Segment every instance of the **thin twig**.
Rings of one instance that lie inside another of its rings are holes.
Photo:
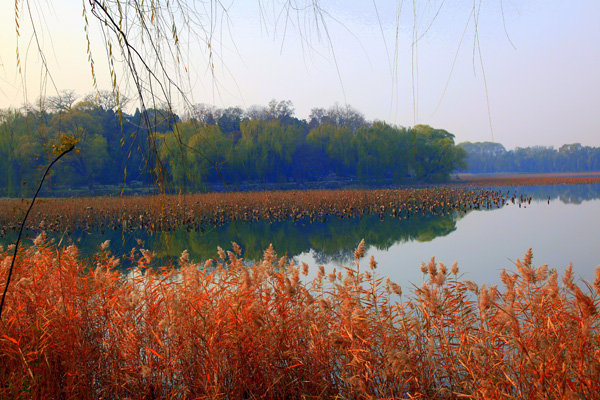
[[[5,286],[0,304],[0,321],[1,317],[5,299],[14,267],[15,262],[18,249],[21,239],[23,230],[27,219],[30,212],[41,189],[43,183],[48,173],[53,165],[61,158],[66,154],[73,150],[76,145],[72,144],[52,161],[46,169],[44,174],[40,182],[37,190],[28,209],[26,214],[21,223],[18,238],[16,242],[13,256],[11,264]]]

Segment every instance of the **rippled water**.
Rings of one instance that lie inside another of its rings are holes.
[[[307,262],[315,270],[317,265],[325,265],[328,270],[353,263],[353,250],[363,237],[368,247],[367,255],[361,263],[366,269],[370,255],[374,255],[379,266],[378,273],[406,286],[422,283],[421,262],[427,262],[434,256],[449,267],[456,260],[464,278],[480,283],[497,284],[501,269],[512,269],[517,258],[522,258],[527,249],[533,248],[533,261],[536,266],[547,264],[561,273],[572,261],[576,275],[589,281],[593,280],[595,266],[600,265],[600,184],[589,185],[568,185],[515,188],[501,188],[500,190],[526,194],[534,199],[528,204],[510,204],[502,208],[441,216],[419,216],[401,220],[389,217],[381,220],[378,215],[364,216],[359,219],[343,219],[333,218],[316,223],[286,221],[273,223],[262,221],[250,223],[234,223],[203,232],[179,230],[174,232],[150,234],[146,232],[123,233],[114,231],[82,233],[53,237],[56,242],[77,244],[85,257],[92,258],[100,243],[110,238],[113,254],[127,254],[134,246],[139,248],[138,239],[144,241],[144,247],[156,251],[158,263],[166,263],[176,259],[183,250],[188,250],[192,259],[200,261],[215,257],[217,245],[229,250],[233,241],[243,246],[245,259],[250,262],[260,257],[271,242],[278,254],[293,257],[299,262]],[[6,244],[16,238],[9,235],[1,240]]]

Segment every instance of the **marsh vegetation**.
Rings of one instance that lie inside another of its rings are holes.
[[[41,235],[33,247],[21,253],[14,288],[10,291],[0,339],[0,392],[3,397],[202,398],[219,399],[252,398],[280,399],[321,398],[517,398],[593,398],[600,389],[599,333],[600,270],[595,281],[580,287],[574,281],[571,267],[560,277],[546,266],[534,267],[530,250],[518,261],[514,272],[501,272],[503,287],[487,286],[461,279],[458,265],[446,266],[433,260],[420,268],[425,278],[422,286],[407,289],[377,274],[377,260],[364,260],[364,241],[354,250],[354,262],[336,271],[319,268],[314,278],[307,278],[308,264],[297,265],[268,247],[261,260],[251,267],[244,265],[241,250],[236,244],[228,253],[219,248],[214,259],[198,266],[183,252],[176,266],[149,269],[152,253],[143,249],[131,254],[136,266],[127,280],[116,269],[118,261],[105,243],[93,264],[83,264],[76,247],[56,248]],[[0,254],[2,272],[6,272],[10,251]]]
[[[252,253],[256,247],[210,241],[204,245],[214,247],[210,258],[196,262],[187,249],[176,248],[176,260],[161,258],[150,243],[138,242],[125,256],[99,235],[94,256],[83,256],[76,243],[49,239],[55,229],[106,230],[122,235],[151,229],[158,239],[178,234],[193,235],[201,242],[200,229],[237,222],[237,227],[288,225],[296,227],[360,221],[384,232],[386,224],[415,221],[414,235],[425,234],[416,227],[452,230],[457,215],[509,206],[518,209],[546,199],[532,185],[520,194],[504,185],[547,183],[581,183],[578,199],[586,199],[590,181],[598,182],[598,177],[487,177],[485,182],[463,179],[454,186],[389,190],[289,191],[108,198],[45,199],[36,205],[29,233],[45,231],[20,253],[2,319],[0,390],[2,397],[207,398],[440,398],[538,398],[593,397],[599,388],[599,339],[600,269],[592,280],[580,281],[571,265],[562,275],[554,267],[534,265],[531,249],[510,270],[501,272],[499,286],[469,280],[457,265],[447,266],[433,259],[421,265],[422,283],[412,286],[380,274],[376,258],[364,257],[369,243],[362,242],[336,267],[311,265],[287,255],[278,256],[274,247],[265,245],[261,254]],[[17,219],[27,202],[3,200],[2,227],[9,227],[7,215]],[[12,253],[10,245],[1,247],[0,264],[5,277]]]

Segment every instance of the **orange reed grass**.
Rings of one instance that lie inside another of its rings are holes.
[[[238,245],[201,265],[193,263],[185,251],[177,265],[150,269],[151,252],[133,252],[137,268],[124,277],[117,269],[118,262],[105,242],[92,265],[83,265],[74,246],[59,249],[40,236],[31,248],[21,251],[0,329],[0,398],[101,398],[105,399],[196,398],[218,399],[393,398],[461,399],[523,398],[530,399],[594,398],[600,391],[600,353],[598,304],[600,296],[600,280],[578,287],[569,268],[560,284],[556,272],[534,267],[529,250],[514,272],[502,272],[503,290],[460,280],[456,264],[450,270],[434,260],[423,266],[426,282],[409,293],[396,284],[376,275],[376,261],[364,262],[364,242],[357,248],[355,264],[327,274],[322,268],[311,281],[306,276],[307,265],[298,266],[268,248],[259,264],[245,266]],[[0,252],[0,279],[5,279],[10,251]]]

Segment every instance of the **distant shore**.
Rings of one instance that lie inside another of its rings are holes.
[[[600,183],[600,172],[547,173],[535,174],[496,173],[490,174],[458,173],[452,175],[449,181],[435,183],[407,182],[400,184],[396,184],[389,182],[376,182],[369,184],[362,183],[354,178],[331,176],[324,180],[299,182],[295,181],[276,183],[249,182],[241,184],[207,184],[205,188],[197,193],[250,192],[305,190],[388,189],[415,188],[446,186],[475,186],[479,187],[510,186],[554,185],[567,184],[581,184]],[[91,189],[86,187],[65,187],[57,186],[42,189],[40,196],[46,198],[99,197],[142,196],[159,194],[160,190],[158,186],[145,184],[135,181],[126,185],[97,185]],[[7,199],[5,191],[0,188],[0,199]]]
[[[462,173],[453,175],[450,184],[454,184],[458,183],[462,185],[477,186],[526,186],[549,185],[576,184],[585,184],[600,183],[600,172],[575,172],[571,173],[554,173],[532,174],[509,174],[505,173],[489,174],[480,174]]]

